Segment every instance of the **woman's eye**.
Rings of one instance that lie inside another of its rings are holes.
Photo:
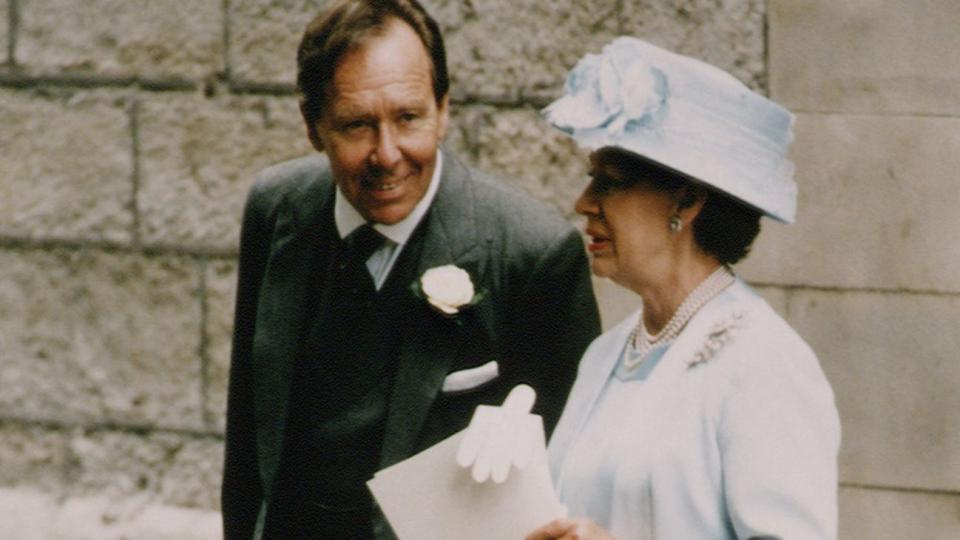
[[[602,175],[591,175],[591,180],[589,186],[589,190],[596,195],[603,195],[610,191],[613,186],[609,178]]]

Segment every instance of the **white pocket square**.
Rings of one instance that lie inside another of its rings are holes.
[[[497,361],[491,361],[487,363],[477,367],[454,372],[447,375],[443,382],[441,389],[442,393],[461,392],[478,387],[498,377],[499,373],[499,367]]]

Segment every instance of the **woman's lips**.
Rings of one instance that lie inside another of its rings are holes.
[[[591,238],[587,246],[588,250],[592,253],[596,253],[604,250],[610,246],[610,240],[608,237],[594,233],[588,230],[587,235]]]
[[[596,253],[605,250],[609,246],[610,242],[606,240],[599,241],[597,240],[592,240],[588,245],[588,250],[592,253]]]

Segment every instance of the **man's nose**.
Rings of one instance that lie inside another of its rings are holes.
[[[378,131],[376,144],[371,157],[375,164],[380,167],[388,170],[393,168],[401,159],[401,154],[394,129],[388,125],[382,125]]]

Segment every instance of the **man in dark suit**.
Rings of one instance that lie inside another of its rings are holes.
[[[548,433],[559,417],[583,350],[599,332],[599,319],[580,236],[566,222],[534,201],[467,168],[439,146],[447,128],[449,100],[444,47],[436,24],[414,0],[345,0],[309,24],[298,51],[298,89],[309,138],[320,154],[276,165],[261,173],[248,198],[241,237],[238,291],[228,405],[222,500],[225,538],[388,538],[392,535],[364,485],[375,471],[408,457],[466,427],[477,404],[499,404],[517,383],[529,384],[539,393],[535,412],[543,416]],[[449,267],[423,278],[428,269]]]

